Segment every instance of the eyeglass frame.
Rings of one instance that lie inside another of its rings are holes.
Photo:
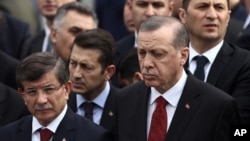
[[[47,96],[53,95],[55,92],[59,90],[63,87],[65,87],[65,84],[61,84],[57,87],[52,88],[52,86],[46,86],[41,88],[28,90],[23,90],[22,94],[26,94],[28,96],[33,97],[37,97],[39,94],[38,90],[42,91],[42,94],[45,94]],[[32,93],[34,94],[31,94]]]

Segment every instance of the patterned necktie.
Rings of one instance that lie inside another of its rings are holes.
[[[85,117],[91,120],[92,122],[93,120],[93,111],[94,103],[92,102],[84,102],[83,104],[83,108],[85,113]]]
[[[153,113],[151,121],[151,125],[149,133],[148,141],[164,141],[166,136],[167,128],[167,114],[166,109],[167,101],[161,96],[157,98],[156,103],[156,108]]]
[[[194,73],[194,76],[197,76],[195,77],[201,80],[204,81],[205,76],[204,67],[208,61],[208,59],[204,56],[197,56],[194,58],[196,61],[197,65],[196,69]]]
[[[54,133],[49,130],[50,129],[44,128],[46,129],[41,129],[39,130],[40,134],[40,140],[43,141],[49,141],[50,137],[51,138],[53,134]]]

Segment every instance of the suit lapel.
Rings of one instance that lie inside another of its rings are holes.
[[[74,133],[75,133],[76,126],[75,124],[76,120],[74,115],[76,114],[72,111],[72,110],[68,108],[66,113],[63,119],[59,125],[56,131],[56,132],[53,137],[53,141],[57,141],[61,140],[60,141],[64,138],[68,140],[73,140],[75,135]]]
[[[179,138],[181,135],[185,130],[185,128],[188,124],[197,110],[200,104],[199,96],[200,94],[200,89],[199,84],[195,78],[189,72],[188,74],[188,78],[181,97],[177,107],[173,118],[171,124],[167,133],[166,140],[179,140]]]
[[[107,129],[111,129],[114,123],[114,114],[115,106],[116,96],[118,89],[117,89],[111,85],[110,84],[111,88],[110,86],[110,91],[106,101],[104,107],[100,123],[100,125],[106,128]]]
[[[145,82],[138,82],[142,84],[141,86],[142,87],[136,90],[139,92],[135,92],[134,98],[133,98],[137,104],[135,108],[134,106],[134,114],[133,114],[135,118],[132,118],[136,120],[132,123],[136,123],[134,125],[134,129],[130,129],[133,130],[137,133],[136,136],[136,140],[141,141],[147,140],[147,118],[148,104],[150,93],[150,88],[145,85]]]
[[[207,82],[213,85],[215,85],[219,79],[220,77],[223,73],[227,64],[229,63],[231,56],[229,55],[233,53],[233,50],[225,41],[221,49],[217,55],[212,65],[208,75]]]
[[[20,123],[21,123],[19,127],[15,136],[17,137],[14,137],[18,140],[19,139],[26,141],[31,141],[32,134],[31,136],[32,130],[32,117],[31,115],[29,116],[28,117],[23,119]]]

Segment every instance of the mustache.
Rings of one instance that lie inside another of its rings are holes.
[[[52,109],[54,107],[50,104],[38,105],[39,104],[35,105],[34,109],[37,110],[45,110]]]

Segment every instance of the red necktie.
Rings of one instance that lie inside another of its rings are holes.
[[[156,103],[156,108],[154,112],[153,113],[151,121],[151,125],[149,133],[148,141],[164,141],[166,136],[167,128],[167,114],[166,109],[167,101],[161,96],[157,98]]]
[[[39,130],[40,134],[40,140],[43,141],[49,141],[50,137],[51,138],[53,134],[54,133],[49,130],[50,129],[44,128],[46,129],[41,129]]]

